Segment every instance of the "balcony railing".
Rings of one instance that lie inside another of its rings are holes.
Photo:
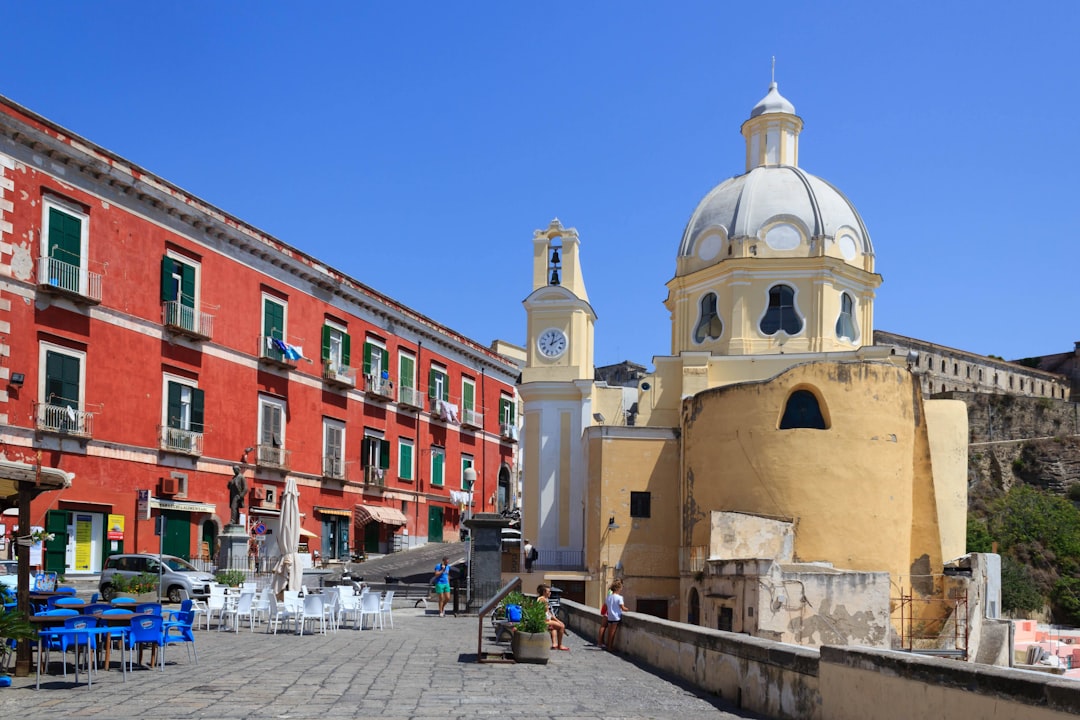
[[[422,392],[416,388],[402,385],[398,389],[398,404],[406,406],[421,409],[424,407],[424,396]]]
[[[703,571],[705,566],[705,562],[708,557],[709,547],[705,545],[680,548],[680,568],[682,573],[690,574]]]
[[[323,477],[338,480],[345,480],[345,461],[340,456],[323,456]]]
[[[500,423],[500,437],[513,441],[517,441],[517,429],[515,425],[510,423]]]
[[[259,335],[259,359],[263,362],[280,367],[289,368],[295,368],[299,358],[289,356],[286,349],[282,349],[282,344],[289,348],[288,344],[270,336]]]
[[[194,431],[170,427],[159,427],[160,448],[167,451],[193,455],[203,455],[203,433]]]
[[[195,338],[208,340],[212,337],[214,316],[184,305],[178,301],[166,301],[163,306],[163,325],[169,330]]]
[[[538,558],[533,564],[533,568],[548,570],[585,570],[584,555],[584,550],[538,550]]]
[[[64,262],[48,256],[39,258],[38,277],[38,285],[42,290],[66,295],[83,302],[101,303],[101,275],[90,271],[84,267]]]
[[[92,437],[93,413],[62,405],[39,403],[37,407],[36,420],[36,426],[38,430],[87,438]]]
[[[453,423],[459,423],[458,406],[455,404],[437,397],[430,397],[430,410],[432,417],[446,422]]]
[[[388,471],[384,469],[372,466],[364,467],[364,481],[366,485],[380,487],[384,487],[386,482],[386,478]]]
[[[356,380],[356,369],[350,367],[337,365],[333,363],[325,363],[323,367],[323,378],[328,384],[343,387],[354,387]]]
[[[477,411],[469,408],[463,408],[460,413],[461,425],[476,428],[483,428],[483,413]]]
[[[257,452],[256,457],[256,461],[259,466],[271,468],[284,469],[288,469],[289,465],[289,457],[291,452],[275,445],[263,444],[256,445]]]
[[[379,398],[393,399],[393,382],[388,378],[384,378],[371,373],[365,376],[365,390],[371,396]]]

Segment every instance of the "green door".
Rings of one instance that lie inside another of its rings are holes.
[[[54,260],[76,268],[81,268],[81,219],[55,208],[49,208],[49,219],[48,257]],[[49,282],[53,285],[74,292],[80,292],[80,273],[51,262],[49,266]]]
[[[68,536],[68,513],[64,511],[50,511],[46,514],[45,525],[45,530],[55,536],[53,540],[44,543],[43,563],[45,571],[61,574],[66,573],[66,552]]]
[[[268,337],[283,341],[285,340],[284,329],[284,306],[269,299],[264,299],[264,325],[263,332],[264,338]],[[277,347],[264,347],[265,356],[278,360],[284,360],[284,353]]]
[[[170,510],[161,510],[162,514],[166,517],[166,530],[163,545],[164,554],[174,555],[186,560],[191,560],[190,541],[190,515],[185,512]]]
[[[429,506],[428,519],[428,542],[443,542],[443,507]]]
[[[58,423],[58,430],[78,431],[78,417],[75,413],[79,408],[79,398],[80,360],[76,357],[53,351],[46,352],[45,404],[55,407],[71,408],[73,412],[50,413],[47,417],[47,421]]]
[[[379,523],[371,521],[364,526],[364,549],[366,553],[379,553]]]

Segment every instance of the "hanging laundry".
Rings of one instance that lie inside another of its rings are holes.
[[[303,351],[301,346],[295,346],[285,343],[284,354],[290,360],[298,360],[303,359]]]
[[[66,406],[65,410],[68,420],[73,423],[76,421],[76,414],[74,409],[70,406]]]

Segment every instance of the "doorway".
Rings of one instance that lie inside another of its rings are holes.
[[[440,543],[443,542],[443,507],[429,506],[428,513],[428,541]]]

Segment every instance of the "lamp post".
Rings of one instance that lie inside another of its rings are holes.
[[[605,585],[610,585],[607,578],[607,574],[611,569],[610,557],[611,545],[611,533],[620,527],[616,522],[613,514],[609,519],[605,533],[607,550],[607,554],[604,577]],[[602,597],[603,595],[603,588],[602,590]]]

